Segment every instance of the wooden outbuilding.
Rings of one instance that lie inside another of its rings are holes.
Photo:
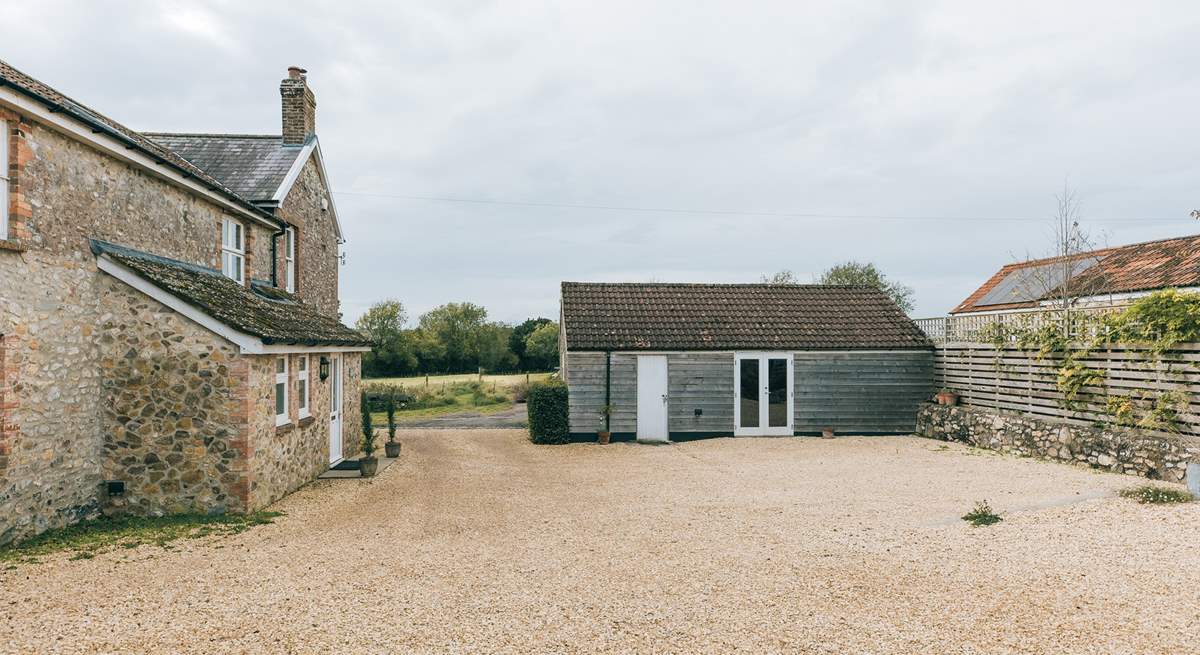
[[[933,348],[929,340],[886,294],[874,288],[815,285],[634,283],[562,283],[560,342],[563,378],[568,386],[570,432],[574,440],[594,439],[598,431],[611,431],[613,440],[665,441],[720,436],[771,436],[816,435],[829,428],[840,434],[889,434],[913,432],[918,404],[933,394]]]

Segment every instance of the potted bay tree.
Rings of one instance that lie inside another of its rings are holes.
[[[362,432],[363,432],[362,446],[363,456],[360,460],[360,469],[362,477],[372,477],[376,474],[378,467],[378,459],[373,455],[376,449],[375,436],[367,393],[363,391],[360,398]]]
[[[386,406],[386,410],[388,433],[388,440],[385,444],[385,453],[387,458],[395,458],[399,456],[401,449],[401,444],[395,440],[396,430],[396,402],[394,390],[387,395]]]

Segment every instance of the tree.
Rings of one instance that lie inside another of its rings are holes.
[[[502,323],[492,322],[481,326],[476,337],[478,357],[478,365],[488,371],[510,371],[516,369],[518,362],[518,357],[509,349],[510,339],[514,329]]]
[[[760,282],[765,284],[778,285],[792,285],[800,283],[792,270],[784,269],[770,276],[764,275],[760,276]]]
[[[408,335],[404,329],[407,319],[407,315],[401,303],[393,298],[375,304],[355,322],[355,326],[372,341],[372,351],[364,355],[363,366],[367,375],[396,375],[414,371],[418,365],[418,361],[409,343]]]
[[[548,322],[536,328],[526,339],[525,350],[527,359],[543,370],[553,369],[559,365],[559,325],[553,322]]]
[[[418,329],[426,333],[427,338],[439,341],[443,349],[443,362],[445,372],[462,372],[476,369],[479,364],[480,333],[487,320],[487,310],[480,306],[465,302],[463,303],[449,303],[431,310],[419,318]]]
[[[531,368],[537,368],[526,361],[525,350],[527,337],[539,326],[551,323],[551,319],[539,317],[535,319],[531,318],[514,327],[509,339],[509,349],[518,359],[518,366],[523,370],[527,370]]]
[[[906,313],[913,310],[913,288],[890,280],[871,263],[861,263],[853,261],[849,261],[834,266],[825,271],[818,280],[819,285],[845,285],[868,286],[878,288],[886,294]]]

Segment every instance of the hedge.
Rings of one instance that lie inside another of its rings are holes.
[[[558,444],[567,443],[569,438],[568,409],[568,390],[566,385],[560,381],[550,381],[532,385],[529,390],[527,401],[528,419],[531,441],[540,444]]]

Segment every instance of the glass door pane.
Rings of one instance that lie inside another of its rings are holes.
[[[755,428],[760,426],[760,382],[759,359],[739,359],[740,391],[740,427],[747,428]]]
[[[786,427],[788,423],[788,390],[787,375],[788,369],[787,360],[782,358],[769,358],[767,369],[768,382],[767,386],[768,422],[768,427]]]

